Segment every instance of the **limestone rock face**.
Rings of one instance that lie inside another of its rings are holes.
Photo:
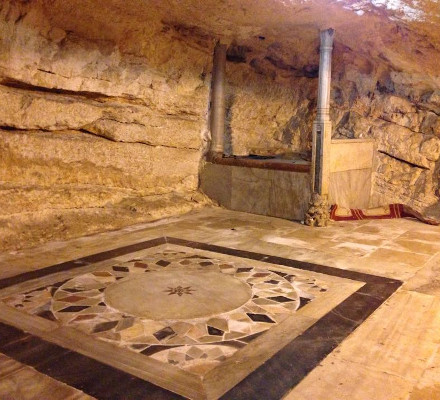
[[[90,11],[88,18],[93,18],[93,4],[85,2],[77,10],[83,17],[59,23],[66,10],[50,2],[4,1],[0,6],[0,247],[6,249],[29,246],[52,239],[66,238],[119,227],[188,211],[207,202],[197,191],[199,162],[207,123],[206,119],[209,91],[206,72],[209,68],[212,40],[205,49],[198,45],[188,48],[186,41],[194,42],[194,38],[181,38],[173,27],[161,23],[156,15],[151,16],[139,38],[130,28],[130,19],[116,21],[115,30],[107,37],[109,27],[95,32],[86,29],[89,22],[82,18]]]
[[[333,55],[331,109],[335,138],[375,137],[378,146],[373,202],[403,202],[419,208],[436,205],[439,185],[440,79],[438,64],[440,57],[440,15],[437,0],[380,2],[369,0],[353,1],[305,0],[207,0],[202,3],[195,0],[82,0],[72,2],[61,0],[3,0],[0,8],[0,249],[18,248],[51,239],[72,237],[188,210],[207,201],[197,194],[199,163],[209,140],[210,77],[213,50],[217,39],[227,44],[226,152],[238,155],[309,151],[316,106],[319,60],[319,30],[333,27],[336,31]]]

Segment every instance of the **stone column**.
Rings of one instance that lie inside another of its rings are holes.
[[[332,123],[329,116],[330,102],[331,74],[331,60],[332,54],[334,29],[328,29],[320,32],[320,53],[319,76],[317,110],[317,115],[313,125],[312,158],[312,190],[313,194],[309,209],[306,215],[305,223],[309,225],[314,225],[323,226],[327,224],[328,216],[328,204],[327,202],[329,190],[330,170],[330,152],[332,128]]]
[[[212,155],[223,155],[224,149],[225,121],[225,77],[226,55],[227,46],[218,42],[215,48],[214,52],[211,93],[211,118],[210,122],[211,138],[211,145],[210,149]]]

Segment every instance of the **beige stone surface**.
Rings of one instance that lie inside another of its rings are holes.
[[[220,165],[207,162],[203,164],[203,168],[200,174],[200,187],[201,191],[211,198],[214,201],[218,204],[229,209],[231,208],[232,192],[232,172],[234,168],[233,166]]]
[[[400,377],[384,372],[371,369],[359,364],[340,360],[335,357],[329,356],[313,371],[291,392],[284,397],[285,400],[311,400],[320,399],[355,400],[366,400],[370,399],[385,400],[407,400],[409,392],[412,390],[413,384]]]
[[[398,292],[376,312],[347,340],[330,355],[289,394],[286,399],[366,399],[373,398],[377,399],[435,399],[438,394],[438,344],[437,334],[440,314],[438,304],[438,298],[412,292]]]
[[[431,358],[439,346],[437,334],[440,324],[439,299],[432,296],[411,292],[402,291],[397,293],[376,312],[348,339],[336,350],[335,355],[338,359],[350,361],[365,365],[371,368],[401,377],[412,382],[417,382],[421,377],[424,371],[428,366]]]
[[[372,182],[372,168],[366,168],[364,169],[356,169],[330,173],[329,194],[329,205],[336,204],[345,208],[356,208],[365,209],[369,207],[370,201]]]
[[[104,97],[98,94],[54,93],[39,91],[31,87],[18,88],[5,86],[0,86],[0,122],[1,126],[19,129],[30,130],[60,131],[65,130],[81,130],[101,136],[116,142],[141,143],[159,146],[168,146],[180,148],[199,149],[201,142],[201,134],[204,123],[197,114],[197,110],[181,114],[177,111],[168,110],[169,115],[164,115],[160,110],[135,101]],[[179,134],[169,135],[174,131]]]
[[[212,52],[217,39],[228,45],[226,116],[227,151],[239,154],[307,153],[310,148],[317,92],[318,30],[332,27],[336,30],[331,101],[334,136],[341,138],[375,138],[381,149],[374,172],[372,205],[401,201],[420,209],[437,204],[440,118],[438,65],[440,36],[438,32],[438,4],[431,0],[417,3],[401,0],[396,6],[363,0],[355,6],[346,0],[330,3],[325,0],[309,0],[306,7],[298,2],[275,0],[206,2],[202,8],[198,1],[156,0],[146,3],[142,0],[81,1],[74,5],[62,0],[38,0],[31,2],[4,0],[0,6],[0,93],[1,159],[7,161],[0,182],[0,210],[8,210],[2,221],[9,233],[3,248],[31,247],[37,240],[24,241],[24,228],[43,240],[49,239],[37,225],[53,219],[43,215],[52,214],[54,209],[69,209],[72,216],[82,222],[91,211],[84,204],[102,212],[102,204],[115,204],[141,197],[146,193],[159,196],[173,192],[184,192],[183,198],[193,196],[198,182],[198,165],[208,141],[209,93]],[[63,238],[122,226],[117,212],[108,214],[90,230],[67,225],[63,234],[56,228],[50,238]],[[143,210],[132,223],[150,219],[150,202],[142,200]],[[178,214],[186,211],[193,205],[190,201],[173,208]],[[82,187],[84,181],[95,181],[99,187]],[[65,189],[66,179],[78,186]],[[288,207],[290,203],[284,201],[276,207]],[[165,207],[160,216],[169,214]],[[139,191],[127,194],[126,189]]]
[[[59,400],[92,400],[94,397],[89,396],[78,390],[40,373],[33,369],[15,361],[0,353],[0,397],[5,400],[40,400],[44,399]]]
[[[162,218],[185,213],[209,203],[209,200],[200,195],[195,195],[191,193],[174,193],[159,195],[144,195],[135,193],[125,197],[121,200],[113,202],[106,200],[104,205],[86,203],[85,207],[77,208],[68,203],[58,208],[39,210],[35,212],[26,212],[22,214],[13,214],[0,216],[0,232],[2,249],[12,251],[23,248],[30,247],[52,240],[61,240],[84,235],[131,225],[137,223],[152,221]],[[35,195],[31,192],[26,197],[32,202],[37,201]],[[7,271],[13,272],[10,267],[6,266]],[[75,196],[75,190],[68,191]]]
[[[203,196],[197,193],[198,167],[206,124],[209,83],[205,78],[209,70],[211,38],[207,36],[196,47],[187,45],[186,40],[197,42],[196,38],[189,38],[171,23],[162,23],[157,13],[152,13],[146,20],[135,13],[123,18],[106,16],[104,20],[91,22],[92,14],[100,6],[83,3],[73,10],[63,2],[57,5],[39,1],[27,5],[23,2],[5,1],[0,6],[0,160],[2,172],[0,178],[0,249],[28,247],[55,238],[68,238],[189,211],[198,204],[195,198],[204,203]],[[111,6],[101,11],[124,15]],[[135,20],[143,27],[142,33],[132,27]],[[111,20],[113,29],[104,28],[104,23]],[[154,46],[138,45],[142,42],[154,42]]]
[[[440,268],[440,258],[438,254],[435,254],[425,265],[422,269],[421,269],[409,280],[405,283],[404,288],[408,290],[411,290],[427,294],[439,296],[440,292],[440,278],[439,274]]]
[[[208,196],[219,204],[230,209],[264,215],[296,220],[302,220],[305,214],[310,194],[310,177],[309,173],[230,166],[218,165],[210,163],[205,163],[201,172],[201,190]]]
[[[62,242],[48,243],[34,249],[26,249],[0,255],[0,277],[10,276],[12,268],[16,268],[16,273],[87,255],[164,235],[285,257],[404,280],[404,286],[374,313],[339,346],[292,391],[286,394],[287,399],[327,400],[352,399],[416,400],[435,399],[438,394],[439,361],[440,297],[435,285],[440,276],[438,268],[440,251],[435,247],[440,235],[439,227],[425,225],[410,219],[342,222],[333,224],[328,228],[312,228],[281,219],[230,211],[219,208],[204,208],[181,217]],[[0,359],[0,376],[7,376],[18,369],[14,361]],[[102,360],[108,357],[126,369],[119,352],[111,354],[106,346],[102,346]],[[413,253],[419,241],[428,243],[433,247],[421,249],[426,253]],[[378,250],[384,255],[368,262],[369,256]],[[146,376],[140,365],[129,372]],[[310,319],[304,319],[295,329],[304,329]],[[70,338],[70,345],[79,347],[79,339]],[[351,251],[355,244],[366,251]],[[273,345],[262,340],[261,346]],[[59,333],[55,332],[52,340],[57,340]],[[15,387],[8,381],[6,388]]]
[[[131,315],[135,315],[154,320],[168,320],[201,318],[219,314],[236,309],[246,303],[252,296],[249,286],[238,279],[218,272],[208,271],[189,271],[182,270],[156,271],[119,282],[109,287],[104,293],[106,301],[114,308],[126,312]],[[167,293],[165,298],[163,293]]]
[[[68,131],[58,133],[32,132],[27,133],[0,131],[0,144],[3,154],[0,180],[23,185],[34,185],[49,186],[55,184],[92,184],[118,188],[119,187],[154,193],[167,192],[173,187],[177,189],[179,184],[185,189],[195,190],[197,184],[198,152],[158,146],[148,146],[136,143],[120,145],[83,133]],[[167,170],[167,156],[171,156],[175,163],[180,165],[180,169]],[[46,149],[51,148],[51,153]]]
[[[358,139],[346,140],[340,139],[338,140],[332,140],[330,147],[330,173],[335,172],[339,172],[351,170],[370,169],[373,167],[373,159],[375,147],[375,143],[373,139]]]

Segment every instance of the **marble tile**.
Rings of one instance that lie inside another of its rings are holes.
[[[424,267],[419,270],[415,275],[404,284],[404,289],[432,295],[440,296],[440,254],[436,254],[426,263]]]
[[[24,367],[0,379],[0,398],[7,400],[40,400],[44,399],[57,400],[92,400],[94,398],[85,394],[78,390],[61,383],[28,367]]]
[[[440,343],[438,333],[440,329],[440,299],[430,296],[412,292],[400,291],[394,295],[385,303],[357,330],[355,335],[347,339],[334,354],[339,360],[357,363],[377,371],[382,371],[397,376],[415,383],[421,378],[431,359],[437,350]]]
[[[407,400],[409,394],[413,386],[412,382],[406,380],[399,376],[368,368],[360,364],[341,360],[331,356],[329,356],[297,386],[288,394],[284,398],[284,400],[313,400],[320,399],[355,400]]]
[[[270,202],[269,198],[270,188],[270,171],[263,169],[252,169],[236,167],[233,167],[232,174],[232,188],[231,208],[239,211],[252,212],[256,214],[269,215]]]
[[[426,254],[414,253],[406,251],[401,251],[392,249],[384,248],[380,248],[370,253],[364,257],[365,261],[371,263],[373,262],[384,265],[399,265],[403,268],[411,269],[415,272],[421,268],[431,258],[431,254]]]
[[[365,169],[348,170],[333,172],[330,173],[329,191],[329,200],[330,204],[337,204],[342,207],[349,208],[368,208],[370,199],[371,185],[371,178],[372,172],[371,168],[363,168]]]
[[[0,353],[0,379],[4,378],[6,376],[19,370],[20,369],[24,368],[24,365],[10,358],[5,355]]]
[[[440,228],[437,226],[432,226],[422,225],[423,228],[420,228],[420,224],[417,222],[414,223],[418,225],[417,228],[413,229],[402,234],[398,239],[407,240],[414,240],[414,239],[427,242],[431,242],[435,244],[439,242],[440,238]]]
[[[410,396],[409,396],[408,400],[428,400],[440,398],[440,347],[438,347],[436,353],[430,360],[427,368],[419,381],[416,386],[412,391]]]
[[[373,164],[373,157],[375,145],[374,139],[351,139],[347,140],[341,139],[336,139],[331,141],[330,164],[330,172],[345,171],[353,171],[372,168]]]
[[[239,211],[251,212],[257,214],[274,216],[291,219],[301,220],[305,213],[310,193],[310,178],[308,173],[252,168],[246,168],[234,166],[228,166],[205,163],[201,175],[201,188],[210,197],[221,205]]]
[[[409,252],[428,255],[432,256],[440,251],[440,237],[438,241],[426,241],[418,240],[418,236],[414,235],[411,239],[404,239],[400,237],[396,239],[391,242],[385,243],[383,247],[391,250],[398,251]]]
[[[439,368],[440,254],[437,250],[440,242],[440,228],[424,225],[412,219],[378,220],[333,223],[328,228],[314,229],[286,220],[210,207],[179,217],[69,241],[48,244],[38,248],[0,255],[0,279],[20,273],[95,254],[162,236],[175,237],[264,255],[268,257],[283,258],[331,267],[340,273],[357,272],[404,280],[404,287],[353,332],[355,322],[369,315],[362,312],[367,307],[374,310],[379,292],[371,296],[357,296],[370,300],[360,308],[356,300],[351,307],[343,307],[347,296],[341,283],[324,274],[325,283],[340,285],[340,291],[324,292],[323,302],[318,297],[297,311],[302,324],[285,330],[290,320],[278,311],[280,306],[289,309],[289,291],[281,285],[275,296],[269,296],[270,287],[277,278],[271,277],[269,284],[259,277],[252,278],[263,297],[229,320],[211,316],[202,327],[181,321],[170,326],[138,325],[133,317],[112,319],[115,315],[107,310],[106,318],[102,318],[105,307],[96,302],[101,294],[98,287],[89,287],[80,294],[59,291],[60,308],[56,308],[56,313],[71,306],[88,306],[83,310],[74,309],[64,313],[67,321],[72,315],[78,328],[74,335],[69,334],[49,317],[46,294],[32,291],[34,283],[22,282],[15,289],[4,288],[5,298],[21,293],[23,297],[15,299],[28,313],[29,319],[25,321],[23,312],[4,305],[0,306],[0,319],[20,324],[27,330],[59,343],[60,334],[73,349],[82,346],[88,355],[98,354],[97,359],[112,363],[125,370],[133,389],[128,386],[123,390],[145,390],[145,358],[157,362],[150,368],[165,374],[163,365],[182,371],[185,378],[177,374],[174,385],[191,382],[194,389],[190,397],[200,396],[201,384],[192,377],[206,374],[213,399],[223,395],[226,382],[238,385],[223,398],[255,398],[255,389],[264,399],[277,400],[297,385],[288,398],[327,400],[332,398],[341,399],[401,398],[406,400],[433,399],[438,397]],[[130,257],[148,257],[149,248],[125,256],[117,255],[109,263],[100,262],[100,270],[110,271],[111,275],[96,277],[104,285],[128,274],[144,274],[147,268],[130,264]],[[279,337],[290,352],[276,352],[275,339],[269,341],[257,325],[274,324],[251,319],[248,314],[266,315],[276,322],[275,331],[279,329]],[[48,285],[89,273],[95,268],[93,263],[71,271],[58,272],[53,278],[38,278]],[[0,380],[23,368],[20,363],[0,358]],[[299,341],[295,346],[289,337],[294,330],[296,335],[314,333],[319,340]],[[235,256],[229,253],[220,256],[225,273],[235,273],[231,265]],[[336,321],[353,333],[346,339],[340,337],[338,328],[327,328]],[[217,340],[221,336],[223,341],[239,346],[221,353]],[[172,267],[178,260],[178,255],[166,254],[166,261],[172,261],[166,267],[153,263],[157,269]],[[326,329],[309,330],[327,312]],[[218,254],[204,248],[204,257],[219,259]],[[85,343],[90,335],[103,337],[101,341]],[[318,272],[301,270],[304,276],[318,277]],[[127,342],[127,350],[114,345],[119,340]],[[264,373],[260,374],[255,362],[264,362]],[[260,260],[252,259],[252,266],[268,265]],[[9,381],[3,386],[14,392],[13,382]],[[356,283],[350,290],[363,290],[362,284]],[[253,346],[257,346],[266,355],[256,354]],[[106,367],[104,374],[113,374],[114,368]],[[169,343],[165,349],[156,336]],[[59,365],[43,372],[60,371]],[[160,396],[175,398],[166,390]],[[253,331],[247,329],[250,320],[254,324]],[[322,350],[322,359],[316,357],[318,349]],[[81,361],[81,367],[88,365],[92,361]],[[143,378],[135,384],[133,375]],[[157,390],[156,386],[149,384],[148,390]],[[233,378],[224,371],[235,371]],[[59,374],[54,374],[55,379],[65,379]],[[342,304],[333,313],[334,304]],[[142,260],[147,266],[153,260]],[[243,270],[243,279],[250,278]],[[79,299],[86,292],[87,300]],[[185,343],[176,343],[180,336]],[[192,262],[185,267],[196,268]],[[299,361],[293,368],[292,359]],[[246,397],[246,393],[253,393],[254,397]],[[313,369],[327,355],[320,366]],[[251,374],[239,383],[251,370]]]
[[[231,166],[221,165],[210,163],[205,163],[203,167],[202,172],[200,175],[200,182],[201,190],[208,196],[222,206],[230,208],[231,207],[232,191],[232,171],[234,167]]]
[[[310,178],[309,174],[299,173],[294,173],[286,171],[270,171],[269,178],[270,178],[269,195],[269,211],[267,215],[277,216],[277,217],[296,220],[303,220],[305,214],[307,210],[308,202],[311,194],[310,183]]]

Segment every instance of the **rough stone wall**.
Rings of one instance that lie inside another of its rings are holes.
[[[209,89],[212,52],[216,38],[228,44],[227,83],[227,119],[228,151],[235,154],[296,152],[305,153],[310,150],[312,122],[315,116],[319,52],[318,29],[336,28],[333,68],[332,113],[335,137],[375,137],[378,148],[372,203],[402,202],[420,208],[438,204],[440,141],[440,75],[437,70],[440,51],[439,14],[432,13],[438,3],[426,0],[426,10],[409,20],[401,12],[378,7],[368,0],[360,2],[317,0],[297,1],[283,0],[205,0],[157,0],[3,0],[0,6],[0,250],[31,246],[41,241],[77,236],[186,211],[205,201],[197,192],[199,162],[207,140]]]
[[[228,48],[227,79],[227,132],[231,147],[229,151],[236,155],[246,155],[250,154],[269,155],[284,153],[303,153],[311,150],[311,131],[316,105],[318,67],[316,57],[312,57],[314,64],[298,57],[298,50],[279,42],[265,42],[265,39],[258,39],[254,45],[242,45],[232,42]]]
[[[404,203],[420,209],[438,204],[440,144],[440,78],[432,75],[399,71],[390,67],[386,62],[373,64],[366,58],[350,55],[350,49],[336,49],[336,78],[333,83],[332,104],[332,112],[334,123],[334,138],[359,138],[372,137],[376,139],[377,150],[371,202],[372,206],[394,202]]]
[[[439,197],[440,139],[440,76],[429,73],[403,71],[384,55],[373,61],[370,53],[362,54],[343,44],[336,35],[333,54],[331,109],[334,138],[376,138],[377,149],[370,206],[399,202],[421,209],[438,204]],[[311,127],[315,117],[318,78],[319,42],[316,34],[315,40],[305,45],[298,44],[298,49],[294,49],[293,43],[267,43],[253,48],[248,44],[232,43],[228,50],[230,61],[228,65],[228,123],[233,154],[273,154],[285,152],[307,153],[311,146]],[[306,51],[306,47],[316,49],[311,53]]]
[[[11,0],[0,3],[0,249],[28,247],[47,240],[72,237],[188,211],[206,200],[196,192],[202,143],[202,135],[206,133],[209,84],[206,77],[210,66],[213,40],[162,22],[156,15],[125,15],[110,2],[97,13],[93,2],[59,2],[47,1],[23,2]]]

